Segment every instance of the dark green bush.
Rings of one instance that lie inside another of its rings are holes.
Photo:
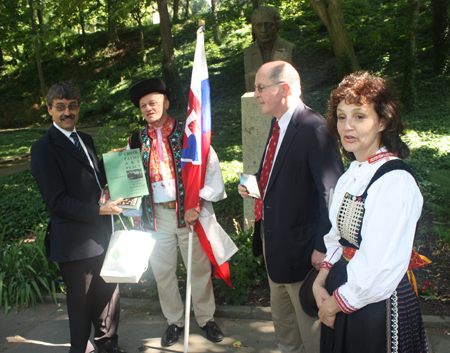
[[[231,259],[229,262],[231,277],[231,282],[234,288],[230,288],[223,280],[215,281],[215,285],[219,290],[219,295],[227,304],[240,305],[247,303],[248,296],[253,286],[258,285],[262,279],[267,278],[267,276],[262,255],[256,258],[252,254],[252,236],[253,230],[251,227],[248,231],[243,231],[238,223],[235,222],[236,232],[231,237],[239,250]]]
[[[49,215],[45,203],[44,203],[30,170],[25,171],[0,178],[0,193],[2,196],[0,199],[0,223],[5,229],[5,235],[6,239],[18,238],[25,234],[26,231],[32,229],[42,230],[47,226]]]

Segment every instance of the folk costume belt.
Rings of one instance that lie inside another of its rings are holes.
[[[155,203],[155,206],[161,206],[166,209],[175,209],[176,207],[176,201],[169,201],[167,202]]]
[[[352,248],[353,247],[344,246],[343,251],[343,255],[342,253],[343,258],[347,261],[350,261],[353,257],[358,249]]]

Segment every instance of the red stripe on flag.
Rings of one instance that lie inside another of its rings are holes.
[[[194,229],[204,250],[212,264],[214,268],[213,274],[217,279],[222,279],[226,282],[229,287],[234,288],[231,283],[230,273],[228,261],[219,266],[216,260],[212,250],[211,245],[208,239],[200,222],[197,222]]]
[[[194,165],[190,162],[185,164],[182,170],[182,175],[184,187],[186,191],[184,203],[184,209],[187,210],[194,208],[198,205],[199,195],[200,191],[204,186],[204,182],[206,171],[207,162],[207,158],[209,153],[211,137],[211,130],[201,136],[202,142],[202,148],[201,152],[202,156],[202,165]],[[184,138],[185,142],[187,140],[186,135]]]
[[[195,112],[199,117],[201,117],[201,103],[199,100],[192,91],[192,89],[190,89],[189,98],[189,106],[188,117],[192,111],[196,111]]]

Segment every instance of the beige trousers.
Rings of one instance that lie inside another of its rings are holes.
[[[320,336],[321,324],[318,317],[311,317],[304,312],[301,306],[299,298],[299,291],[303,281],[294,283],[282,284],[273,282],[268,274],[270,289],[272,316],[277,341],[279,348],[282,353],[320,353]],[[262,221],[261,231],[264,253],[265,255],[263,222]]]
[[[189,230],[186,227],[181,229],[177,228],[177,217],[174,209],[165,209],[161,206],[156,205],[154,210],[156,219],[157,231],[152,233],[152,235],[156,241],[154,249],[150,258],[150,262],[157,285],[160,304],[164,315],[167,319],[169,325],[174,324],[180,327],[184,327],[184,314],[185,306],[180,294],[178,287],[178,280],[176,275],[177,263],[177,242],[180,249],[185,265],[187,263]],[[201,328],[209,321],[213,320],[215,309],[215,305],[213,289],[211,277],[211,264],[199,241],[196,233],[194,231],[193,238],[192,267],[191,285],[192,303],[196,320]]]

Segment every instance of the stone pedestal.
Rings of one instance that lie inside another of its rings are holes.
[[[255,174],[258,170],[264,151],[270,128],[270,122],[273,117],[262,113],[257,99],[253,98],[254,92],[246,92],[241,98],[242,130],[243,164],[243,172],[250,174]],[[254,215],[254,198],[249,199],[244,199],[244,229],[248,229],[249,227],[253,227]]]

